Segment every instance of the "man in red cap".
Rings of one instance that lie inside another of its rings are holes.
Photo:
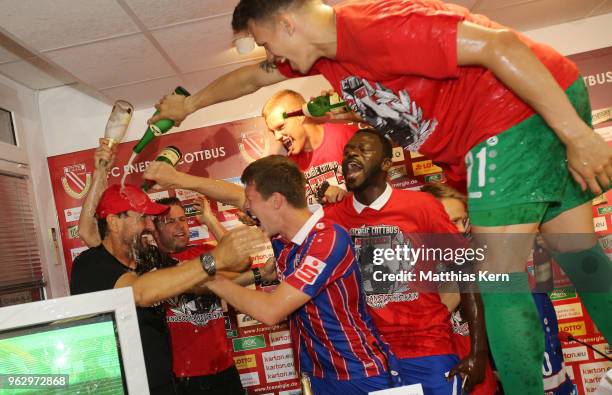
[[[148,307],[168,298],[185,292],[213,276],[216,270],[241,271],[248,266],[248,256],[261,248],[265,239],[262,233],[245,227],[228,232],[212,252],[186,261],[182,265],[153,271],[141,275],[137,274],[137,258],[147,247],[141,238],[154,230],[150,216],[162,214],[168,210],[168,206],[152,202],[142,190],[132,185],[112,185],[104,191],[96,210],[101,244],[85,251],[74,260],[70,286],[72,295],[130,286],[133,290],[137,310],[149,385],[151,394],[174,394],[171,353],[162,311]]]

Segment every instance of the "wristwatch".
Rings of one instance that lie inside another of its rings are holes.
[[[216,264],[214,256],[210,254],[204,254],[200,256],[200,260],[203,270],[210,276],[211,276],[215,275],[216,271]]]
[[[262,286],[263,282],[262,280],[262,276],[259,268],[253,268],[252,270],[254,277],[254,281],[255,285],[260,286]]]

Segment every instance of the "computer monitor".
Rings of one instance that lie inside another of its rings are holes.
[[[0,395],[19,394],[145,394],[149,393],[135,305],[131,288],[116,289],[0,308]]]

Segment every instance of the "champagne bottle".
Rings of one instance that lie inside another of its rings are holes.
[[[162,119],[153,124],[149,125],[144,135],[133,149],[133,152],[138,154],[143,150],[145,146],[151,142],[155,137],[165,133],[169,130],[174,126],[174,121],[167,119]],[[183,88],[179,86],[174,90],[174,94],[177,94],[185,96],[190,96],[190,93]],[[154,113],[156,116],[159,112],[159,110]]]
[[[301,116],[318,117],[323,116],[327,113],[335,109],[339,109],[344,107],[344,111],[340,112],[345,112],[347,111],[345,102],[341,100],[338,94],[334,92],[333,94],[319,96],[311,100],[303,105],[302,108],[292,111],[283,113],[283,118],[287,118],[297,116]]]
[[[177,147],[173,146],[167,146],[160,152],[155,160],[156,161],[164,162],[169,164],[174,167],[178,164],[182,157],[182,155],[180,151]],[[154,181],[150,180],[146,180],[142,183],[141,187],[145,192],[149,190],[155,183]]]

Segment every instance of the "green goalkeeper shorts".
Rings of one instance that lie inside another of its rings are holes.
[[[477,226],[498,226],[547,222],[565,211],[578,206],[594,198],[590,190],[582,191],[580,187],[573,179],[568,170],[565,146],[540,116],[536,114],[505,131],[474,146],[464,157],[467,171],[468,208],[471,223]],[[579,115],[587,124],[591,126],[591,110],[587,91],[582,78],[578,78],[565,92]]]

